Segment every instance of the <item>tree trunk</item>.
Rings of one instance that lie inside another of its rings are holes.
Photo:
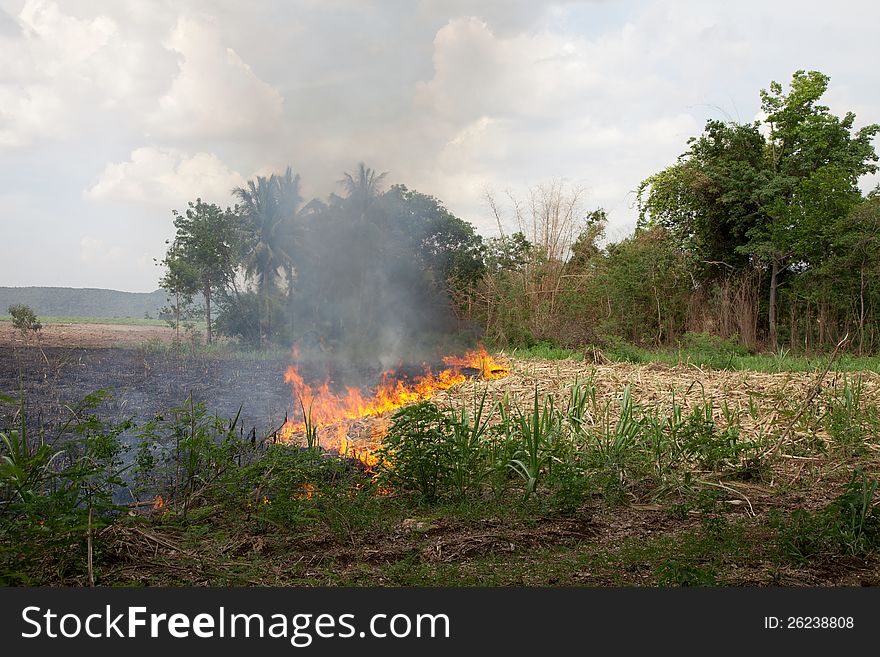
[[[211,290],[210,286],[206,286],[204,293],[206,304],[206,340],[208,345],[212,344],[212,330],[211,307]]]
[[[772,351],[777,351],[777,295],[779,268],[779,262],[778,258],[774,257],[771,266],[770,294],[769,299],[768,317],[769,333],[769,340]]]

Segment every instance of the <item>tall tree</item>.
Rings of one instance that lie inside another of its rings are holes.
[[[173,211],[176,236],[164,262],[167,268],[165,283],[177,292],[192,294],[194,287],[202,293],[205,301],[206,335],[209,345],[213,341],[212,318],[212,300],[216,291],[225,288],[234,277],[240,251],[241,234],[236,214],[230,209],[223,210],[217,205],[204,203],[200,198],[188,204],[188,208],[183,214]]]
[[[778,82],[772,82],[769,89],[761,91],[762,106],[769,129],[764,184],[757,189],[758,198],[769,220],[749,229],[749,243],[742,249],[768,263],[770,268],[770,287],[768,307],[768,325],[770,346],[775,350],[778,342],[777,320],[779,276],[784,269],[793,265],[816,267],[825,256],[832,236],[827,229],[840,217],[845,216],[861,199],[857,181],[863,174],[876,171],[877,156],[871,143],[880,126],[872,124],[857,131],[853,130],[855,115],[850,111],[841,119],[819,102],[828,87],[829,77],[816,71],[796,71],[787,94]]]
[[[696,270],[702,280],[713,280],[748,265],[748,256],[740,250],[748,241],[747,233],[753,227],[767,220],[755,192],[764,182],[765,142],[757,123],[742,125],[709,120],[700,138],[691,138],[689,150],[681,156],[676,164],[642,181],[638,191],[640,225],[653,224],[666,228],[693,257]]]
[[[378,198],[382,191],[382,183],[387,176],[387,172],[379,173],[361,162],[354,173],[344,173],[343,178],[338,181],[345,191],[348,204],[357,218],[364,219],[369,206]]]
[[[180,254],[179,246],[171,242],[164,258],[156,264],[164,268],[164,273],[159,282],[161,288],[167,291],[172,298],[167,299],[172,305],[170,309],[174,317],[175,342],[179,347],[180,341],[180,322],[186,310],[192,303],[192,297],[198,290],[198,280],[194,270]],[[165,308],[163,312],[169,310]]]
[[[287,318],[289,322],[289,332],[292,336],[294,330],[294,299],[296,268],[295,264],[300,260],[301,252],[300,244],[302,239],[303,227],[301,213],[303,200],[300,187],[300,176],[293,174],[291,167],[287,167],[284,173],[276,177],[278,208],[281,224],[278,231],[280,247],[285,256],[281,266],[284,273],[287,297]]]
[[[285,185],[275,173],[268,177],[260,176],[248,181],[245,187],[234,188],[233,193],[240,202],[239,209],[248,226],[248,237],[244,251],[243,263],[247,276],[256,279],[258,293],[261,300],[261,343],[271,337],[272,297],[276,289],[280,274],[292,259],[285,249],[284,230],[286,226],[285,213],[288,203],[281,197],[280,190]],[[284,178],[290,178],[290,185],[298,184],[298,177],[292,178],[289,168]]]
[[[777,349],[779,288],[783,274],[818,267],[831,249],[834,226],[861,198],[858,188],[859,176],[876,170],[877,157],[871,142],[880,127],[872,124],[856,131],[853,127],[855,116],[850,112],[840,119],[818,102],[828,87],[828,77],[818,72],[795,72],[787,94],[777,81],[761,93],[766,130],[762,132],[760,123],[742,125],[709,120],[701,137],[690,140],[690,149],[672,166],[642,182],[638,192],[641,225],[664,225],[694,258],[704,281],[718,278],[725,272],[755,264],[768,270],[767,328],[769,346]]]

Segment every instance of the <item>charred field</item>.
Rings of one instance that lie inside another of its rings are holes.
[[[24,405],[3,404],[3,427],[28,426],[32,462],[42,441],[56,454],[36,470],[30,485],[57,488],[18,521],[4,524],[0,573],[5,584],[100,585],[230,585],[821,586],[880,585],[880,519],[872,504],[878,475],[880,375],[825,370],[774,373],[702,369],[686,364],[608,362],[594,351],[590,360],[495,357],[506,373],[495,378],[471,367],[462,379],[391,409],[332,424],[314,423],[313,445],[304,416],[297,417],[286,376],[290,357],[223,352],[176,354],[152,344],[116,348],[89,346],[2,346],[0,387],[7,398],[24,391]],[[48,505],[62,506],[64,486],[88,491],[89,511],[80,502],[61,519]],[[86,410],[76,404],[99,387],[113,390]],[[282,440],[277,433],[287,416],[300,423]],[[321,381],[317,365],[300,367],[307,380]],[[350,374],[376,381],[380,370]],[[118,438],[118,449],[100,436]],[[65,420],[78,413],[74,429]]]

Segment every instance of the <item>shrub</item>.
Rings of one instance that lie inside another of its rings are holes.
[[[453,428],[449,419],[437,405],[428,400],[401,409],[393,415],[391,425],[381,447],[376,453],[379,460],[377,473],[380,485],[399,490],[418,492],[425,501],[435,501],[447,487],[452,469],[453,439]]]
[[[14,327],[21,332],[23,336],[30,332],[37,333],[42,329],[42,325],[32,309],[28,306],[24,304],[16,304],[8,306],[8,311],[12,318],[12,323]]]

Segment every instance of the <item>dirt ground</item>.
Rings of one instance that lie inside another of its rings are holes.
[[[0,321],[0,346],[23,346],[40,344],[45,347],[78,347],[101,348],[138,345],[151,341],[173,342],[175,336],[174,331],[167,326],[153,326],[102,324],[48,324],[43,327],[40,339],[24,339],[9,321]]]

